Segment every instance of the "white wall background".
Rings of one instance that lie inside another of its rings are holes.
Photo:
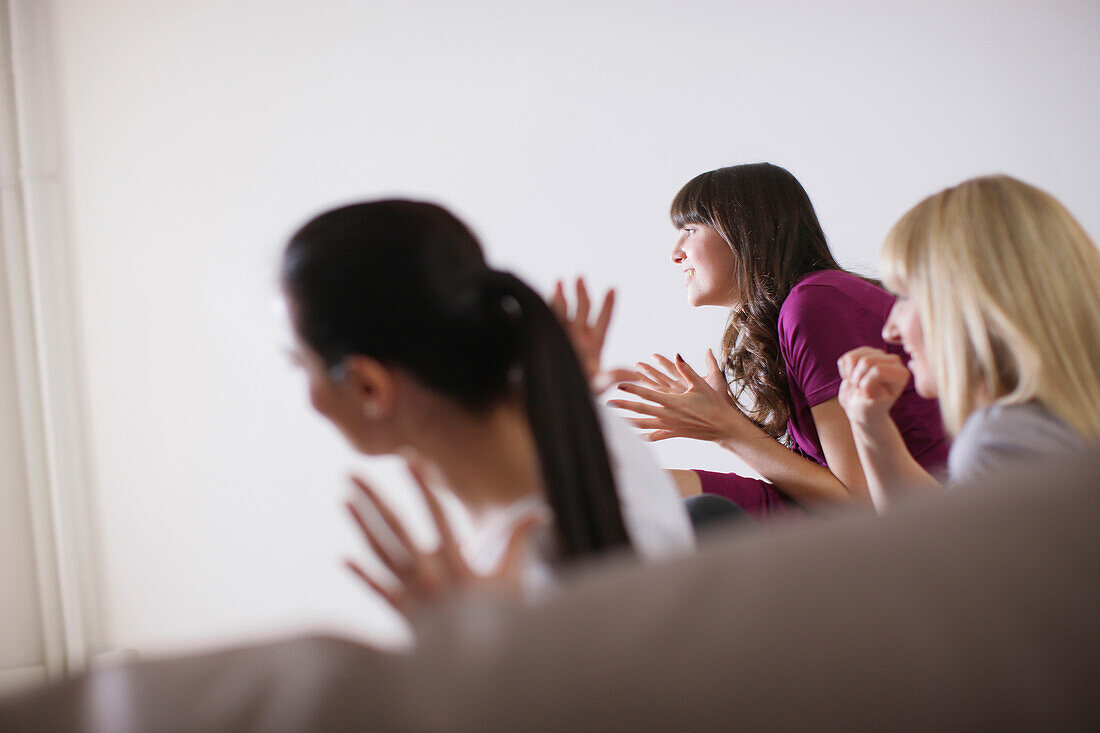
[[[156,649],[322,623],[390,639],[399,627],[338,568],[339,557],[357,546],[339,507],[346,472],[359,464],[331,429],[308,411],[302,380],[280,355],[270,305],[281,238],[321,207],[349,199],[403,192],[452,205],[481,234],[492,259],[547,290],[555,276],[584,273],[599,285],[618,285],[622,303],[609,345],[610,361],[628,362],[657,351],[697,358],[719,337],[724,313],[691,310],[684,302],[678,269],[667,263],[673,237],[666,210],[677,188],[698,172],[729,164],[769,159],[789,168],[806,185],[841,262],[874,272],[880,240],[894,219],[925,195],[973,175],[1001,170],[1047,188],[1077,214],[1094,237],[1100,233],[1096,172],[1100,165],[1100,5],[1093,0],[930,2],[707,2],[525,1],[439,2],[343,0],[53,0],[51,7],[62,107],[85,362],[110,645]],[[737,467],[718,452],[676,441],[659,447],[667,466]],[[367,472],[399,490],[402,485],[392,464],[371,462]]]

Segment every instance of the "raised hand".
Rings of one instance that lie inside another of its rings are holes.
[[[367,543],[397,581],[396,585],[389,586],[373,577],[358,563],[349,559],[345,561],[346,566],[405,617],[412,620],[418,609],[461,592],[470,590],[514,597],[519,595],[521,572],[531,533],[539,523],[538,516],[531,515],[519,521],[513,528],[498,568],[486,575],[479,575],[472,570],[461,551],[439,502],[418,471],[410,466],[410,473],[421,491],[439,536],[438,548],[427,553],[418,547],[394,513],[368,484],[358,477],[352,477],[352,481],[389,528],[401,547],[402,553],[389,552],[352,502],[347,502],[347,508]]]
[[[902,394],[911,376],[909,371],[899,356],[871,347],[860,347],[844,354],[837,363],[842,381],[839,393],[839,401],[852,424],[862,426],[869,426],[887,417],[890,410]]]
[[[615,289],[608,290],[594,322],[589,322],[591,303],[583,277],[576,280],[576,310],[571,316],[562,281],[557,281],[549,305],[562,324],[572,341],[593,392],[599,394],[616,382],[637,379],[635,371],[619,368],[601,371],[601,355],[612,315],[615,299]]]
[[[648,401],[642,402],[618,399],[607,401],[609,406],[634,412],[645,417],[629,419],[636,427],[652,430],[644,436],[651,441],[680,437],[717,441],[740,437],[757,430],[735,405],[730,395],[723,375],[712,352],[707,351],[707,378],[700,375],[677,354],[675,363],[658,355],[653,358],[669,372],[664,372],[647,364],[639,363],[645,385],[621,384],[618,389]]]
[[[653,359],[662,369],[653,366],[645,362],[636,362],[638,378],[633,380],[658,391],[670,394],[681,394],[687,391],[691,383],[682,376],[673,362],[660,354],[654,354]],[[706,358],[707,368],[706,381],[715,391],[726,395],[730,405],[734,404],[726,379],[712,351],[708,350]]]

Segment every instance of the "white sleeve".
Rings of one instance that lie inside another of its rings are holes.
[[[685,508],[674,483],[667,471],[659,467],[647,444],[622,420],[604,405],[597,405],[596,410],[601,422],[627,530],[636,551],[644,559],[658,559],[687,553],[695,547],[694,533]]]

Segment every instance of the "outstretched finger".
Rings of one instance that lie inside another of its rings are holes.
[[[664,389],[670,389],[677,386],[675,382],[669,378],[667,374],[644,362],[637,362],[636,366],[648,377],[648,381]]]
[[[676,367],[678,372],[689,384],[693,384],[697,387],[703,386],[710,387],[709,383],[690,366],[683,358],[680,354],[676,354]]]
[[[712,349],[708,349],[706,353],[706,361],[708,376],[717,375],[721,375],[722,371],[714,354]]]
[[[665,408],[660,406],[626,400],[616,399],[607,401],[607,406],[613,408],[626,410],[649,416],[658,417],[664,414]]]
[[[408,468],[410,473],[421,492],[439,536],[440,550],[447,562],[452,566],[452,570],[459,569],[467,569],[452,530],[441,505],[434,493],[427,485],[419,469],[410,464]],[[461,567],[455,568],[456,561]]]
[[[624,383],[619,385],[618,390],[629,393],[663,406],[668,407],[670,397],[675,398],[679,395],[671,395],[629,383]]]
[[[672,438],[679,437],[675,432],[667,430],[657,430],[650,433],[642,435],[644,439],[650,442],[655,442]]]
[[[356,575],[373,590],[397,610],[401,611],[400,600],[395,594],[373,578],[356,562],[350,559],[344,559],[344,565]]]
[[[606,294],[595,323],[593,336],[597,344],[601,344],[604,342],[609,326],[614,306],[616,293],[614,289],[609,289]]]
[[[550,308],[557,318],[563,323],[567,322],[568,316],[568,310],[564,292],[563,282],[560,279],[555,281],[554,289],[548,304]]]
[[[641,374],[634,370],[623,368],[614,368],[604,372],[608,379],[618,382],[628,382],[640,380],[644,378]]]
[[[397,539],[405,548],[411,559],[418,558],[421,554],[419,549],[398,518],[393,512],[364,481],[356,476],[352,476],[351,479],[361,492],[367,498]]]
[[[576,313],[574,319],[583,326],[587,326],[590,308],[590,301],[584,279],[579,277],[576,281],[577,307]]]
[[[364,538],[377,557],[388,567],[397,574],[398,562],[388,551],[370,528],[357,508],[352,502],[348,501],[345,505]]]
[[[652,354],[654,360],[658,362],[665,370],[669,379],[676,384],[680,382],[678,371],[674,362],[661,354]]]
[[[655,418],[626,418],[628,422],[637,428],[647,430],[662,429],[666,429],[666,423],[663,419]]]
[[[660,384],[647,375],[643,374],[639,370],[637,379],[631,380],[618,380],[621,381],[632,381],[650,388],[655,388],[660,390],[664,390],[668,389],[666,385]]]
[[[707,374],[706,379],[707,383],[718,392],[729,394],[729,386],[725,375],[712,350],[708,349],[706,355]]]
[[[645,377],[637,372],[631,370],[620,368],[599,372],[590,382],[592,392],[596,394],[600,394],[616,384],[623,382],[630,382],[643,380]]]

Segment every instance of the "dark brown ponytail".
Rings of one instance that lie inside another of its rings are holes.
[[[474,411],[517,395],[522,398],[538,452],[546,497],[553,511],[563,560],[630,546],[602,432],[581,366],[563,328],[542,298],[516,277],[487,268],[478,241],[454,215],[433,204],[393,200],[350,205],[322,214],[303,226],[292,238],[283,256],[282,285],[294,305],[295,326],[303,340],[331,367],[350,354],[362,354],[405,369],[423,383]]]

